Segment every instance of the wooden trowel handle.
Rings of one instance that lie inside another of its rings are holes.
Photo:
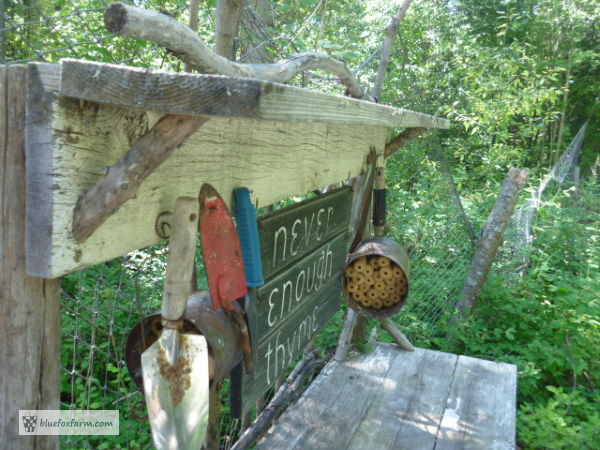
[[[176,201],[172,222],[172,229],[169,241],[169,251],[167,263],[166,276],[161,314],[164,319],[171,320],[179,320],[184,314],[187,300],[191,293],[191,282],[196,246],[199,206],[197,199],[189,197],[179,197]]]

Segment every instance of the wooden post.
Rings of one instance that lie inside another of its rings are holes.
[[[0,66],[0,132],[2,155],[0,162],[0,171],[2,182],[0,189],[0,229],[2,237],[0,245],[0,436],[2,448],[13,450],[42,450],[58,449],[58,436],[18,436],[18,414],[20,409],[59,409],[60,319],[59,280],[46,280],[27,276],[25,266],[25,200],[26,196],[25,123],[26,70],[24,66],[10,66]]]

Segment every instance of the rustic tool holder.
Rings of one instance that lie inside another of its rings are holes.
[[[59,409],[59,281],[62,276],[159,242],[156,226],[158,216],[169,210],[178,196],[198,196],[198,188],[204,182],[212,184],[227,200],[236,186],[249,187],[258,206],[268,206],[292,196],[303,195],[333,184],[350,183],[349,211],[342,232],[322,239],[338,239],[345,252],[363,233],[373,185],[373,162],[378,161],[377,167],[407,139],[407,131],[449,127],[444,119],[360,100],[319,93],[265,81],[217,76],[165,73],[67,59],[58,64],[35,63],[0,67],[0,134],[2,138],[2,257],[1,342],[11,342],[11,351],[3,355],[0,376],[5,406],[0,414],[0,433],[21,449],[57,448],[56,437],[17,438],[18,409]],[[334,313],[339,301],[339,287],[332,283],[323,294]],[[151,142],[164,144],[148,157],[142,150]],[[404,129],[397,139],[389,140],[390,131]],[[249,308],[250,327],[257,318]],[[254,342],[262,340],[255,328]],[[374,180],[376,188],[381,181],[378,174]],[[305,343],[296,346],[299,353]]]

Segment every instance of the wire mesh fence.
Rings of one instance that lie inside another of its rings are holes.
[[[439,152],[429,152],[432,158],[424,154],[415,156],[415,152],[407,151],[400,154],[390,166],[394,178],[390,180],[390,234],[407,249],[411,263],[410,272],[410,290],[406,305],[395,319],[410,338],[418,345],[427,346],[429,339],[444,332],[447,321],[452,315],[471,263],[474,247],[472,232],[473,226],[464,211],[453,180],[450,166],[444,161],[434,156],[439,156]]]
[[[149,448],[151,439],[149,430],[144,397],[129,374],[126,365],[125,349],[128,334],[143,317],[160,309],[166,248],[158,246],[130,253],[127,257],[117,259],[65,277],[62,284],[63,289],[61,321],[61,400],[63,409],[118,409],[120,413],[120,436],[63,436],[62,448]]]
[[[534,229],[538,212],[543,205],[545,201],[571,187],[579,185],[579,162],[588,125],[586,121],[580,128],[579,131],[554,165],[542,178],[539,184],[531,189],[529,196],[515,212],[505,234],[505,244],[501,250],[497,260],[497,265],[503,272],[518,275],[524,273],[529,265],[530,255],[535,237]]]

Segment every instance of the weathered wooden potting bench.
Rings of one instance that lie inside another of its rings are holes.
[[[245,411],[278,382],[285,367],[300,355],[310,340],[339,308],[343,265],[351,243],[364,234],[375,169],[383,170],[386,158],[425,128],[448,128],[446,120],[419,113],[258,80],[202,75],[165,73],[65,59],[59,66],[38,63],[0,68],[0,135],[2,139],[2,215],[0,329],[2,359],[0,365],[0,437],[14,449],[57,448],[56,437],[18,437],[18,409],[59,409],[59,277],[161,241],[158,218],[171,211],[178,196],[197,197],[202,183],[210,183],[228,203],[234,188],[249,187],[258,206],[269,206],[288,198],[318,191],[316,198],[260,218],[266,283],[247,298],[246,313],[252,340],[253,374],[246,374],[240,396]],[[418,349],[413,354],[380,344],[374,353],[353,360],[331,362],[297,403],[285,413],[258,448],[510,448],[514,445],[515,369],[511,366]],[[140,168],[135,149],[161,138],[163,143],[182,130],[189,135],[182,146],[174,141],[155,170]],[[131,171],[124,182],[123,171]]]

